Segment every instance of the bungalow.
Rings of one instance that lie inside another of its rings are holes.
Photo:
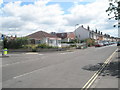
[[[61,47],[61,38],[56,37],[58,36],[52,35],[43,31],[40,31],[36,32],[25,37],[28,37],[30,39],[30,43],[33,44],[47,44],[51,46],[56,46]]]
[[[56,36],[62,39],[61,41],[64,42],[69,42],[73,40],[75,40],[75,36],[74,32],[68,32],[66,33],[56,33]]]

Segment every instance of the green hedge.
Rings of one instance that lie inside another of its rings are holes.
[[[28,39],[25,37],[21,37],[19,38],[15,38],[17,39],[8,40],[6,37],[3,41],[3,44],[4,48],[13,49],[18,49],[23,47],[21,46],[28,44]]]

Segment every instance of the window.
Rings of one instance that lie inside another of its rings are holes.
[[[53,43],[53,40],[49,40],[49,43]]]
[[[61,42],[61,40],[58,40],[58,44],[62,43]]]
[[[64,33],[62,33],[61,36],[64,37]]]

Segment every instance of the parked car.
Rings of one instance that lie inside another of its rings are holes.
[[[109,41],[110,45],[115,44],[115,42],[110,42]]]
[[[110,44],[106,41],[104,41],[102,42],[104,46],[106,46]]]
[[[99,42],[96,42],[95,45],[95,47],[100,47],[104,46],[103,43]]]
[[[120,40],[118,43],[117,41],[117,46],[120,46]]]

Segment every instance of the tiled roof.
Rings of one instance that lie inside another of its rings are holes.
[[[36,32],[27,36],[26,37],[34,39],[40,39],[48,37],[49,38],[59,38],[57,36],[53,35],[50,34],[43,31],[39,31],[37,32]]]
[[[74,32],[69,32],[67,37],[73,39],[75,39],[75,35]]]
[[[61,38],[63,39],[67,38],[74,39],[75,37],[75,36],[74,32],[66,32],[62,33],[57,33],[56,35]]]

